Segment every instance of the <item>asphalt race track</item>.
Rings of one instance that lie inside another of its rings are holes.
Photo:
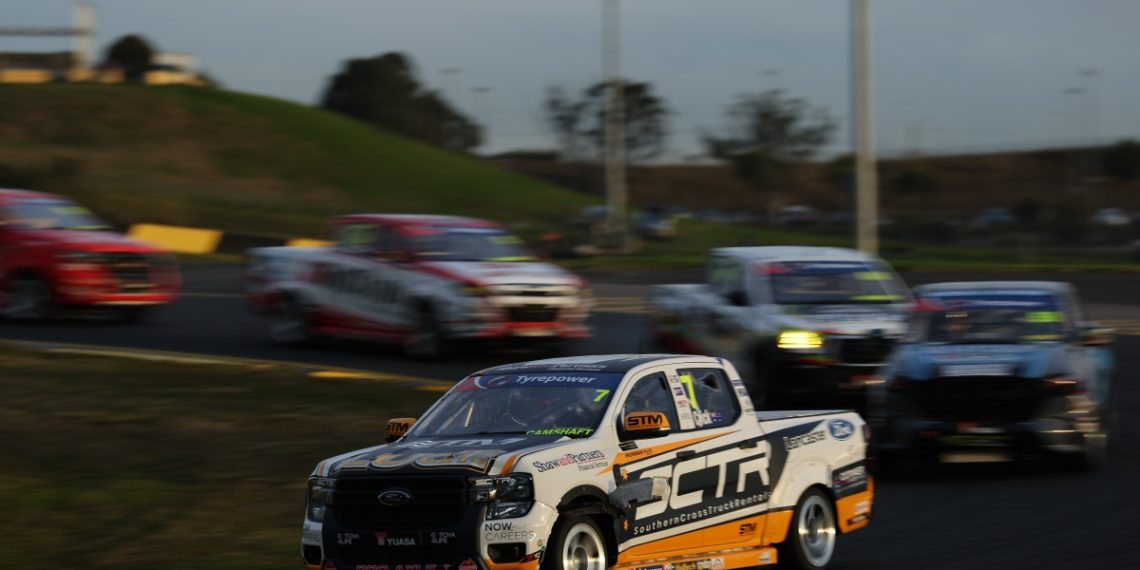
[[[1098,473],[1059,472],[1044,464],[971,466],[967,469],[933,468],[913,479],[878,481],[875,519],[870,528],[840,540],[833,569],[1001,568],[1140,568],[1140,558],[1132,550],[1140,514],[1140,391],[1135,376],[1140,367],[1140,320],[1140,277],[1123,275],[1066,275],[1079,286],[1090,317],[1118,324],[1124,333],[1117,340],[1117,399],[1120,418],[1109,466]],[[326,366],[364,369],[421,377],[456,380],[477,368],[536,357],[534,352],[510,351],[493,354],[466,352],[445,363],[410,362],[395,349],[364,344],[288,350],[269,342],[264,319],[246,311],[235,267],[193,266],[185,268],[186,296],[142,324],[121,324],[85,319],[25,327],[0,322],[0,338],[85,344],[303,362]],[[687,275],[592,275],[604,311],[597,313],[595,338],[571,347],[577,353],[639,352],[643,317],[635,311],[649,281],[679,281]],[[911,283],[941,280],[996,279],[1001,275],[906,275]],[[1005,276],[1009,278],[1049,278],[1045,276]]]

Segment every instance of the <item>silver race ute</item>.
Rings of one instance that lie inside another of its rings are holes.
[[[700,356],[650,355],[608,355],[549,359],[479,370],[458,383],[420,417],[390,420],[386,445],[355,451],[320,462],[310,476],[300,549],[308,570],[551,570],[659,569],[723,570],[784,562],[800,568],[824,568],[831,562],[839,535],[868,526],[873,512],[874,483],[865,464],[869,433],[860,415],[849,411],[755,412],[736,369],[723,359]]]
[[[912,300],[909,291],[891,268],[879,258],[856,251],[838,248],[781,246],[777,247],[734,247],[712,250],[705,284],[655,286],[650,300],[652,335],[669,350],[700,352],[725,357],[738,364],[745,382],[759,408],[767,408],[789,402],[845,401],[862,406],[864,386],[884,363],[905,328],[905,319]]]
[[[375,340],[400,345],[412,356],[427,358],[439,356],[455,343],[485,341],[546,342],[587,338],[591,333],[586,323],[592,303],[584,280],[558,267],[533,258],[519,239],[491,221],[453,216],[362,214],[335,218],[330,233],[337,242],[327,247],[257,247],[247,252],[246,293],[254,310],[271,315],[270,334],[280,344],[301,344],[317,339],[340,338]]]

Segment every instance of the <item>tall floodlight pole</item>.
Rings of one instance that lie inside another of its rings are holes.
[[[76,67],[83,68],[91,68],[95,62],[94,46],[95,24],[95,8],[90,2],[80,2],[74,7],[73,16],[73,24],[76,32],[73,38],[73,49]]]
[[[620,0],[603,0],[603,66],[607,87],[607,100],[605,118],[605,171],[608,223],[612,237],[616,240],[619,247],[624,247],[626,238],[626,205],[623,82],[621,76],[620,11]]]
[[[852,83],[853,144],[855,152],[856,198],[856,246],[861,251],[874,254],[878,251],[877,219],[878,215],[878,198],[873,109],[873,75],[871,57],[870,0],[852,0]]]

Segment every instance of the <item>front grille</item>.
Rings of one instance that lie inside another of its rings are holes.
[[[850,338],[841,340],[839,357],[841,362],[851,364],[875,364],[884,363],[894,346],[893,340],[879,336],[874,337]]]
[[[513,307],[509,309],[509,317],[512,322],[553,322],[557,320],[558,312],[558,308],[548,307]]]
[[[1045,386],[1040,381],[1015,377],[970,377],[966,378],[945,378],[910,382],[910,393],[915,404],[925,417],[937,421],[1014,422],[1033,418],[1043,402],[1049,395]]]
[[[143,254],[133,253],[103,253],[105,267],[114,279],[118,282],[121,289],[125,291],[129,291],[148,288],[151,284],[150,269],[146,258]]]
[[[445,527],[454,524],[461,518],[466,507],[466,478],[456,476],[418,476],[379,476],[356,478],[343,478],[338,480],[331,505],[331,509],[340,523],[347,527],[361,529],[392,528],[412,529]],[[380,503],[378,497],[384,490],[403,489],[414,497],[407,504],[399,506],[387,506]]]

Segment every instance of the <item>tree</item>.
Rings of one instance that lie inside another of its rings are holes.
[[[130,81],[141,81],[151,64],[155,51],[149,42],[139,35],[130,34],[122,37],[111,45],[105,58],[105,64],[119,67],[123,69],[125,78]]]
[[[562,87],[549,87],[544,104],[547,122],[557,138],[564,158],[572,160],[596,159],[601,157],[605,149],[605,129],[608,100],[607,82],[591,85],[574,98]],[[638,162],[654,158],[664,152],[668,133],[668,118],[671,113],[663,99],[654,93],[651,83],[622,81],[624,140],[627,161]]]
[[[803,99],[788,96],[781,90],[769,90],[757,95],[743,95],[729,107],[726,113],[732,125],[724,137],[705,136],[705,143],[711,155],[732,164],[739,175],[761,191],[769,191],[783,186],[787,180],[788,162],[812,158],[830,140],[837,126],[825,109],[812,107]]]
[[[468,151],[480,145],[482,136],[480,127],[450,105],[436,92],[424,89],[417,78],[413,65],[408,57],[400,53],[387,53],[370,58],[352,59],[344,63],[342,71],[333,76],[322,98],[321,107],[346,115],[396,133],[443,147]]]

